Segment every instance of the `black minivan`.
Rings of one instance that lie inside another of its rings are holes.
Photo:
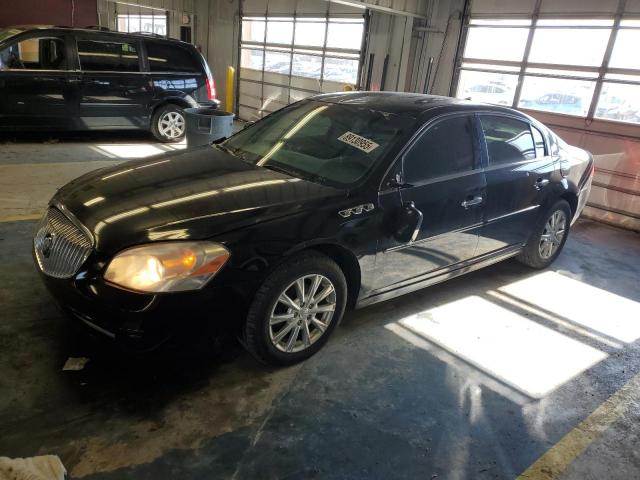
[[[29,26],[0,29],[0,130],[96,130],[141,129],[150,130],[157,139],[164,142],[175,142],[183,138],[185,131],[184,108],[206,105],[218,105],[213,78],[206,61],[193,45],[150,34],[129,34],[93,29]]]

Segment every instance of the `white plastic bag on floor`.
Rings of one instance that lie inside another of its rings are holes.
[[[0,480],[64,480],[67,472],[58,456],[52,455],[41,456],[26,458],[17,458],[13,459],[6,457],[0,457]]]

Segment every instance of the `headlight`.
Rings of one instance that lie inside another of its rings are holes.
[[[146,292],[171,292],[193,290],[203,287],[224,265],[230,257],[230,253],[223,245],[210,242],[160,242],[152,244],[130,248],[119,253],[112,259],[107,268],[104,277],[109,282],[130,289]]]

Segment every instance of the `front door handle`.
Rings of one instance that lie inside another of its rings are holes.
[[[465,208],[466,209],[472,206],[476,205],[481,204],[483,200],[483,196],[476,196],[471,199],[466,200],[461,203],[461,206]]]
[[[539,190],[543,188],[550,183],[549,179],[538,178],[535,183],[534,186],[537,190]]]

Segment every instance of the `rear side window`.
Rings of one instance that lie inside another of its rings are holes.
[[[158,42],[146,42],[147,52],[149,67],[151,72],[165,72],[188,73],[201,73],[203,69],[193,52],[180,46],[165,44]]]
[[[441,176],[468,171],[474,169],[473,123],[470,116],[461,116],[443,120],[429,128],[416,142],[405,156],[403,164],[405,181],[409,183],[416,183]]]
[[[539,158],[546,156],[546,150],[544,138],[540,130],[536,127],[532,126],[531,130],[533,135],[533,138],[535,143],[536,157]]]
[[[62,70],[66,68],[66,55],[64,41],[61,37],[48,37],[44,38],[31,38],[16,43],[0,51],[0,70],[17,69],[40,70]]]
[[[530,159],[534,159],[536,155],[530,125],[526,122],[506,117],[484,115],[480,117],[483,131],[486,141],[489,160],[489,165],[501,165]]]
[[[139,56],[137,47],[135,43],[113,41],[91,40],[79,39],[77,43],[81,70],[86,71],[107,71],[130,72],[139,72]]]

